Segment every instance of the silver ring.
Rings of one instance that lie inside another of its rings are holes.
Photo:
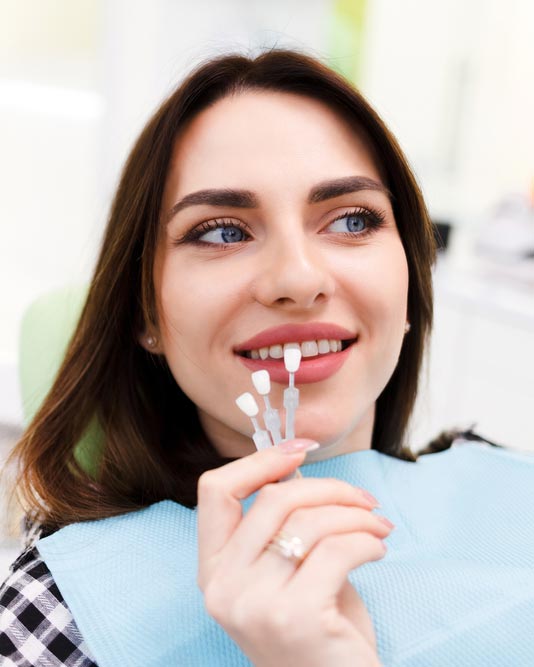
[[[291,536],[283,531],[279,531],[268,544],[266,549],[280,554],[281,555],[299,565],[304,561],[307,555],[307,551],[301,538],[295,536]]]

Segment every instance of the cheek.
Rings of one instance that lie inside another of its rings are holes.
[[[381,278],[380,298],[381,310],[380,316],[386,345],[390,346],[392,357],[397,360],[404,337],[404,328],[407,317],[408,289],[408,266],[404,251],[399,240],[399,246],[396,252],[391,253],[381,272]]]
[[[199,321],[202,314],[201,301],[196,294],[194,283],[187,271],[173,263],[170,258],[166,260],[161,268],[157,285],[159,326],[164,348],[164,353],[171,366],[176,364],[178,360],[182,361],[186,357],[179,353],[192,344],[199,336],[193,336],[194,323]],[[197,326],[197,334],[205,328]]]
[[[339,282],[347,292],[363,327],[376,333],[376,328],[380,327],[381,334],[394,335],[398,334],[400,324],[404,327],[404,320],[406,316],[408,288],[408,266],[401,239],[394,239],[379,249],[369,247],[369,252],[359,257],[357,263],[348,261],[338,267]]]
[[[214,339],[220,340],[225,327],[231,320],[235,305],[243,302],[243,295],[240,291],[239,276],[234,276],[227,266],[221,274],[221,266],[216,262],[197,262],[195,266],[183,261],[172,261],[172,256],[162,267],[158,292],[160,297],[159,302],[160,326],[163,339],[167,341],[169,354],[173,354],[174,350],[177,346],[183,350],[192,353],[196,350],[207,354]]]
[[[399,239],[397,250],[391,253],[387,263],[382,273],[384,285],[384,292],[393,314],[397,311],[403,319],[407,316],[407,307],[409,280],[409,273],[407,259],[402,245]]]

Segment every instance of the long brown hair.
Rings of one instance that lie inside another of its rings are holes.
[[[271,50],[251,59],[243,55],[222,55],[198,66],[152,116],[135,144],[123,169],[85,305],[51,390],[12,454],[20,464],[19,488],[26,508],[38,521],[56,528],[77,521],[101,518],[134,510],[167,498],[194,508],[199,474],[232,460],[221,457],[202,431],[195,406],[177,385],[163,358],[148,353],[137,343],[140,332],[148,325],[157,325],[153,272],[163,189],[176,135],[194,115],[226,96],[254,89],[296,93],[324,102],[367,136],[393,198],[393,210],[409,266],[408,312],[412,330],[405,338],[396,369],[377,401],[372,447],[391,456],[416,460],[404,443],[408,422],[415,402],[423,354],[432,323],[433,303],[431,269],[436,253],[432,227],[421,192],[397,141],[361,94],[350,83],[312,57],[290,50]],[[78,444],[83,437],[90,454],[85,462]]]

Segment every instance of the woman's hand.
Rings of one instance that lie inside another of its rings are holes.
[[[385,553],[384,539],[392,530],[370,511],[376,506],[361,490],[337,479],[300,478],[281,483],[274,483],[296,469],[304,461],[304,451],[288,454],[279,446],[255,453],[203,474],[198,485],[199,557],[198,583],[204,595],[207,610],[236,642],[256,667],[345,667],[373,667],[380,665],[372,622],[362,600],[347,579],[348,572],[364,563],[382,558]],[[299,565],[277,553],[264,548],[279,530],[301,538],[308,549],[306,559]],[[258,495],[244,518],[240,501],[259,489]],[[291,441],[304,447],[311,445],[311,441]]]

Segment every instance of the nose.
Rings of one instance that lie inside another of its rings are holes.
[[[296,235],[288,235],[264,248],[262,256],[258,257],[257,276],[253,286],[255,299],[263,305],[270,307],[277,306],[292,310],[308,310],[327,301],[333,295],[335,288],[335,280],[320,249],[303,233]]]

